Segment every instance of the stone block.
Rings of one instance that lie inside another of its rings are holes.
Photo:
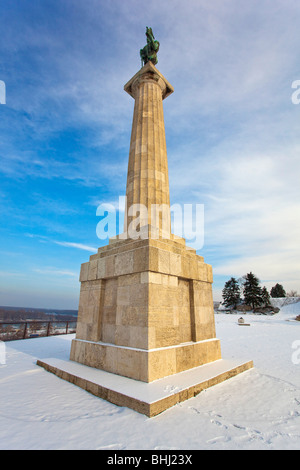
[[[179,373],[186,370],[196,367],[197,362],[195,358],[195,349],[192,345],[191,347],[184,347],[186,348],[180,347],[176,348],[176,373]]]
[[[156,284],[161,285],[162,283],[162,275],[159,273],[153,272],[147,271],[149,272],[145,272],[141,273],[141,283],[146,284]]]
[[[172,251],[169,256],[170,256],[170,274],[174,276],[181,276],[182,269],[181,264],[181,255],[176,253],[172,253]]]
[[[98,260],[97,275],[97,279],[100,279],[105,278],[106,268],[106,262],[105,258],[99,258]]]
[[[115,338],[116,334],[116,326],[117,325],[113,324],[106,323],[102,325],[101,338],[102,341],[106,343],[108,343],[115,344],[116,340]]]
[[[133,256],[133,272],[141,272],[146,271],[149,267],[149,252],[148,247],[142,247],[135,250],[134,249]]]
[[[152,245],[149,249],[149,268],[148,266],[149,271],[156,272],[160,272],[159,269],[159,249],[153,246]]]
[[[105,261],[106,261],[105,268],[105,277],[109,278],[114,277],[115,277],[115,255],[110,255],[112,256],[108,256]]]
[[[160,378],[171,375],[176,373],[176,353],[175,349],[164,349],[160,351],[152,351],[149,353],[148,374],[148,382],[160,379]]]
[[[198,261],[197,266],[198,270],[197,268],[198,273],[197,275],[197,279],[202,281],[207,282],[207,266],[204,262]]]
[[[115,256],[115,265],[114,272],[115,276],[118,276],[130,273],[134,272],[133,271],[134,259],[134,255],[133,251],[129,251],[129,252],[120,253]]]
[[[89,262],[88,277],[88,279],[89,281],[97,279],[98,261],[97,259]]]
[[[83,282],[88,280],[89,262],[88,262],[81,264],[80,276],[79,280],[81,281],[79,282]]]
[[[212,266],[207,264],[206,263],[207,271],[207,282],[211,283],[212,285],[213,281],[213,273]]]
[[[190,256],[190,259],[188,260],[189,268],[189,273],[188,278],[191,279],[197,279],[198,277],[198,263],[197,259],[193,256]]]
[[[130,345],[131,347],[130,339],[131,329],[134,327],[130,326],[120,325],[116,325],[115,342],[116,345],[129,347]]]
[[[166,274],[169,274],[170,272],[170,253],[167,251],[163,250],[159,250],[158,255],[158,272]]]
[[[130,326],[129,333],[130,335],[129,346],[134,348],[147,350],[149,346],[148,343],[148,327],[146,326]]]
[[[117,289],[117,295],[116,304],[119,306],[126,306],[130,305],[130,300],[131,302],[130,295],[130,291],[128,287],[129,286],[119,286]]]

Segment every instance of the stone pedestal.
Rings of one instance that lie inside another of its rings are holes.
[[[220,343],[215,337],[215,330],[212,291],[212,269],[192,250],[187,250],[184,244],[175,241],[146,239],[117,242],[99,249],[97,255],[92,255],[89,262],[82,265],[80,277],[81,288],[76,339],[72,343],[70,360],[146,382],[150,382],[221,358]]]

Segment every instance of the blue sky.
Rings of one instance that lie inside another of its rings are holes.
[[[79,295],[78,277],[81,263],[88,261],[90,254],[106,242],[97,238],[96,227],[99,220],[95,212],[99,203],[115,203],[125,192],[129,145],[134,102],[122,87],[140,68],[139,50],[145,45],[145,28],[150,25],[160,44],[157,67],[176,90],[164,103],[164,110],[169,169],[171,203],[192,203],[205,204],[205,244],[199,252],[214,269],[214,298],[218,300],[225,281],[232,276],[239,277],[252,270],[269,289],[278,281],[287,289],[300,290],[300,216],[299,178],[300,170],[300,106],[292,103],[292,83],[300,78],[299,43],[300,5],[298,0],[252,0],[248,2],[233,0],[190,0],[186,2],[175,0],[144,1],[140,0],[9,0],[1,3],[0,79],[6,83],[6,104],[0,104],[0,305],[60,308],[77,308]]]

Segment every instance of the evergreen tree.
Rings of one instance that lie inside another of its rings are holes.
[[[274,298],[286,297],[286,293],[282,285],[277,283],[274,287],[273,286],[270,292],[271,297]]]
[[[270,296],[268,291],[266,287],[264,286],[262,290],[262,297],[261,295],[263,305],[267,306],[270,305]]]
[[[253,308],[253,309],[258,306],[262,305],[263,301],[262,298],[262,290],[260,286],[259,285],[260,282],[258,278],[251,272],[244,276],[244,282],[243,289],[244,299],[245,303]]]
[[[222,296],[224,300],[223,304],[227,307],[232,307],[235,309],[240,301],[240,288],[238,282],[235,278],[232,277],[229,281],[226,282],[224,287],[222,291]]]

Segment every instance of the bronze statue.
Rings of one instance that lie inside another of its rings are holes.
[[[149,60],[150,61],[155,65],[158,63],[157,54],[160,44],[155,38],[152,31],[152,28],[150,28],[146,27],[146,30],[147,44],[144,48],[140,50],[140,54],[142,65],[142,66],[146,64]]]

